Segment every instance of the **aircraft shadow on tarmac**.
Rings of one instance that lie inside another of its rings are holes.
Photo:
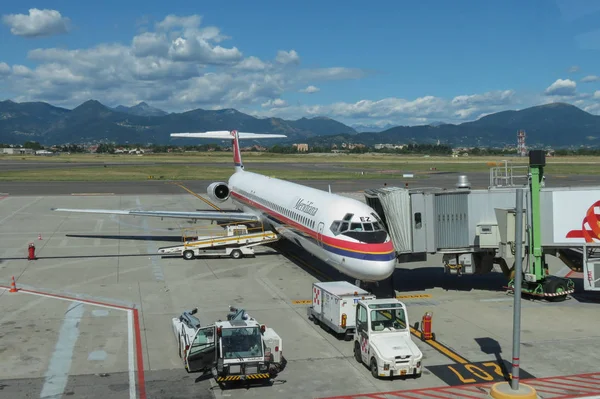
[[[490,273],[485,275],[465,276],[450,276],[445,274],[442,267],[424,267],[416,269],[402,269],[401,263],[392,276],[376,285],[370,284],[367,289],[374,294],[381,297],[396,297],[396,292],[411,291],[421,291],[432,288],[442,288],[448,290],[470,291],[474,290],[503,291],[508,281],[502,273]],[[330,280],[335,281],[347,281],[354,284],[356,279],[345,275],[313,256],[301,250],[287,240],[281,240],[267,245],[274,249],[289,260],[320,281]]]

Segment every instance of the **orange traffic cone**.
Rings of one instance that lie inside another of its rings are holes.
[[[16,287],[16,285],[15,280],[13,275],[12,277],[11,287],[9,291],[10,292],[16,292],[19,290]]]
[[[42,240],[41,232],[38,236],[38,240]]]

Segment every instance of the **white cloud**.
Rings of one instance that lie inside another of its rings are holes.
[[[267,69],[267,64],[258,58],[254,56],[249,57],[244,59],[236,65],[236,69],[237,68],[241,70],[256,71],[261,71]]]
[[[591,82],[595,82],[600,80],[600,77],[599,77],[595,75],[589,75],[581,79],[581,82],[587,83]]]
[[[386,125],[427,124],[438,121],[457,123],[475,119],[494,112],[561,100],[575,102],[579,107],[597,110],[592,93],[576,93],[576,82],[559,79],[546,89],[546,94],[528,95],[507,89],[482,93],[462,93],[444,98],[430,94],[409,98],[388,97],[371,99],[365,98],[355,102],[338,101],[330,104],[319,102],[321,82],[359,79],[367,75],[363,69],[338,66],[319,68],[303,68],[300,64],[301,56],[294,50],[279,50],[272,59],[260,59],[237,48],[219,28],[203,25],[201,16],[169,16],[149,26],[146,32],[138,34],[125,44],[101,43],[93,47],[76,49],[56,48],[38,48],[28,52],[28,61],[9,65],[0,58],[0,80],[3,93],[15,101],[46,101],[59,106],[74,107],[91,98],[96,99],[109,106],[145,101],[166,111],[179,112],[197,108],[211,109],[234,108],[246,113],[295,119],[305,116],[328,116],[349,124]],[[298,92],[311,94],[311,106],[290,100],[291,104],[281,98],[289,94],[299,96]]]
[[[3,22],[10,28],[12,34],[29,38],[39,37],[67,33],[70,28],[70,21],[68,17],[63,17],[59,11],[47,9],[40,10],[36,8],[31,8],[28,15],[22,14],[9,14],[2,17]]]
[[[6,63],[2,62],[0,62],[0,76],[6,76],[10,74],[11,70],[10,66]]]
[[[363,124],[383,126],[389,124],[426,124],[436,121],[458,123],[476,119],[483,114],[487,114],[504,110],[517,103],[516,93],[512,90],[505,90],[493,92],[459,96],[449,99],[433,96],[420,97],[413,100],[391,97],[375,101],[365,99],[354,103],[340,102],[324,105],[300,105],[283,107],[256,112],[260,116],[278,116],[284,118],[296,118],[302,116],[327,116],[335,118],[348,124]]]
[[[299,90],[299,92],[307,93],[310,94],[315,93],[321,90],[319,88],[312,85],[310,85],[304,89]]]
[[[300,58],[298,54],[295,50],[292,50],[288,52],[286,51],[281,50],[277,52],[276,60],[277,62],[283,64],[299,64],[300,62]]]
[[[567,70],[571,73],[575,73],[579,71],[580,69],[580,67],[575,65],[573,66],[572,66]]]
[[[275,99],[273,100],[269,100],[261,105],[262,107],[267,108],[278,108],[287,106],[287,102],[285,100],[279,99]]]
[[[558,79],[545,90],[545,94],[549,96],[575,96],[576,92],[576,82],[569,79]]]
[[[117,44],[101,43],[89,48],[70,49],[60,48],[38,48],[28,52],[28,60],[34,64],[30,67],[4,64],[0,53],[0,77],[3,81],[3,89],[11,94],[15,101],[48,101],[60,106],[73,107],[93,97],[109,106],[134,101],[151,101],[152,105],[176,112],[197,108],[229,108],[260,107],[264,102],[279,108],[286,105],[276,101],[285,92],[295,92],[315,81],[355,79],[365,75],[360,69],[338,67],[306,69],[299,67],[300,55],[294,50],[280,50],[272,60],[261,59],[252,55],[245,55],[236,46],[222,44],[229,39],[218,27],[202,25],[202,18],[196,15],[188,16],[169,15],[152,25],[146,19],[144,23],[149,29],[131,38],[130,44]]]
[[[583,108],[584,111],[594,114],[600,114],[600,102],[598,103],[591,104]]]
[[[600,90],[598,90],[594,92],[593,98],[596,99],[600,99]]]

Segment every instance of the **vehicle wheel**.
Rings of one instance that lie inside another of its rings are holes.
[[[184,250],[183,256],[185,260],[193,260],[194,258],[194,252],[191,250],[186,250],[185,252]]]
[[[373,359],[372,357],[370,367],[372,376],[376,378],[379,378],[377,366],[377,363],[374,357]]]
[[[567,288],[565,282],[559,279],[554,279],[547,282],[544,288],[545,292],[554,294],[558,294],[566,292]],[[558,302],[566,300],[567,294],[558,296],[551,297],[547,297],[548,301],[553,302]]]
[[[356,342],[354,348],[354,355],[355,359],[358,363],[362,363],[361,353],[360,350],[360,346],[358,342]]]
[[[242,258],[243,255],[241,251],[236,249],[231,252],[231,257],[235,259],[239,259]]]

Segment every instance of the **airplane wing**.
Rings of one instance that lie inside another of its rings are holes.
[[[258,221],[258,217],[254,214],[241,212],[198,211],[189,212],[187,211],[155,211],[133,210],[115,210],[91,209],[50,208],[54,211],[65,212],[94,213],[97,214],[109,214],[133,216],[188,219],[201,220],[216,220],[224,222]]]
[[[231,132],[227,131],[207,131],[209,132],[197,133],[171,133],[170,136],[173,137],[202,138],[225,139],[233,139]],[[278,134],[250,133],[246,132],[238,132],[238,139],[250,139],[273,138],[283,138],[287,137],[286,135]]]

